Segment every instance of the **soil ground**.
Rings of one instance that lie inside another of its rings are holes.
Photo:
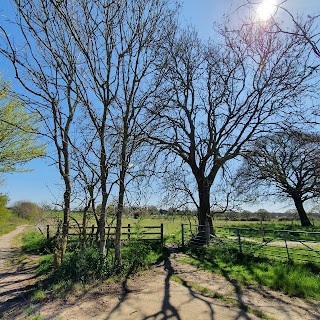
[[[172,251],[169,258],[158,264],[151,269],[117,283],[99,283],[94,285],[89,289],[81,290],[62,299],[46,300],[37,304],[30,302],[28,292],[38,280],[35,275],[35,256],[25,256],[22,262],[17,258],[22,255],[12,241],[23,230],[23,226],[0,238],[0,319],[31,319],[38,315],[43,319],[83,320],[90,319],[112,320],[143,319],[193,320],[198,319],[247,320],[264,318],[282,320],[313,320],[320,319],[320,301],[310,301],[288,296],[278,292],[272,291],[264,287],[252,286],[242,287],[234,280],[203,271],[189,265],[183,264],[179,261],[184,254]],[[194,289],[195,285],[199,288],[206,288],[208,293],[216,293],[228,299],[214,299]],[[184,284],[174,281],[178,276]]]

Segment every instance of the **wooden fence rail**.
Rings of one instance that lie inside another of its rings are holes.
[[[125,226],[122,226],[122,230],[121,235],[123,240],[129,240],[133,238],[146,240],[149,241],[160,241],[163,245],[164,239],[164,228],[162,223],[160,226],[146,226],[136,227],[129,224]],[[83,231],[83,226],[71,225],[69,228],[68,236],[73,237],[79,237],[79,241],[82,235]],[[98,227],[94,225],[90,226],[86,226],[86,235],[91,237],[95,235],[98,231]],[[115,231],[116,227],[110,226],[105,227],[106,234],[109,238],[109,240],[115,238]],[[50,225],[47,225],[46,232],[47,239],[50,239]]]

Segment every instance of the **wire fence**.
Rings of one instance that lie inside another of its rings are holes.
[[[229,248],[237,249],[242,254],[247,254],[255,256],[276,258],[277,259],[310,262],[320,264],[320,232],[295,231],[289,230],[274,230],[251,228],[225,227],[215,227],[214,229],[207,226],[181,224],[182,243],[182,247],[189,247],[203,245],[202,244],[223,246]]]

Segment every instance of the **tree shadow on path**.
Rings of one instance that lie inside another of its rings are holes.
[[[164,259],[164,269],[167,273],[166,277],[165,278],[164,295],[161,310],[158,312],[143,318],[145,320],[150,319],[154,319],[157,317],[162,316],[162,320],[174,319],[181,320],[181,318],[176,308],[171,304],[170,299],[170,279],[174,273],[174,268],[173,270],[168,254]]]

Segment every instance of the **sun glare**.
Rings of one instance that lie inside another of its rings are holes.
[[[276,10],[276,0],[263,0],[259,6],[257,10],[257,14],[259,19],[263,21],[269,20],[275,12]]]

